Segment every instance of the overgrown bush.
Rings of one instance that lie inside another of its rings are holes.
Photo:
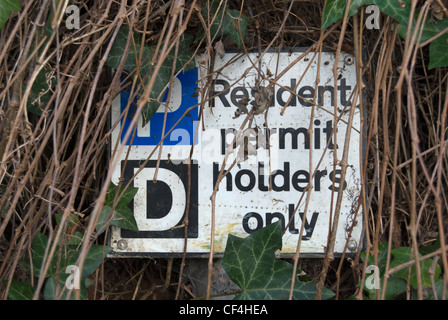
[[[69,296],[93,299],[120,299],[195,298],[184,275],[182,259],[125,259],[119,261],[105,258],[109,249],[106,243],[111,223],[132,228],[135,224],[126,208],[135,191],[130,187],[109,185],[113,168],[107,148],[120,152],[110,137],[115,124],[108,123],[112,101],[123,88],[120,76],[126,70],[133,97],[137,97],[142,116],[148,121],[176,72],[190,69],[193,55],[202,53],[209,57],[228,49],[261,52],[268,47],[281,50],[304,46],[353,53],[361,62],[358,72],[364,80],[361,85],[365,95],[366,155],[363,161],[364,187],[361,191],[363,202],[365,251],[335,260],[330,252],[310,265],[300,258],[290,266],[310,275],[317,290],[312,298],[355,299],[376,299],[409,298],[446,299],[448,265],[446,251],[448,177],[447,172],[447,65],[448,13],[443,1],[328,0],[324,1],[206,1],[71,1],[49,0],[34,1],[0,0],[0,293],[1,299],[16,298],[22,299],[67,298],[64,286],[71,275],[66,266],[75,264],[82,266],[83,288]],[[378,290],[365,287],[370,265],[378,267],[381,286]],[[365,25],[372,14],[365,10],[367,5],[376,5],[380,15],[378,29]],[[66,11],[69,5],[78,8],[80,16],[79,28],[74,24],[73,11]],[[205,97],[210,83],[199,93]],[[214,69],[207,68],[209,77],[213,79]]]

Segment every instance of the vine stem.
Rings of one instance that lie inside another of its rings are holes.
[[[411,77],[410,72],[407,67],[410,63],[411,69],[415,61],[418,45],[413,51],[414,44],[419,42],[416,38],[420,39],[423,28],[418,27],[412,32],[413,19],[409,19],[406,36],[404,56],[403,61],[401,66],[402,70],[395,87],[397,98],[397,123],[393,166],[394,166],[392,181],[391,210],[391,217],[394,218],[395,212],[395,200],[397,167],[397,157],[399,145],[399,135],[401,115],[402,88],[404,79],[407,79],[408,85]],[[413,103],[412,99],[413,95],[411,86],[408,90],[408,98],[407,103],[410,119],[409,119],[412,144],[412,162],[411,183],[412,187],[411,194],[410,231],[412,245],[412,249],[417,261],[416,267],[417,273],[417,290],[418,298],[422,300],[422,289],[418,249],[416,238],[417,227],[416,222],[416,173],[417,155],[426,178],[430,181],[426,167],[423,163],[420,152],[417,145],[419,140],[416,130],[415,118],[413,119],[413,114],[415,110],[411,105]],[[426,1],[419,15],[416,23],[417,27],[424,23],[423,15],[427,14],[428,5]],[[387,274],[390,266],[392,245],[392,241],[389,241],[386,261],[385,272]],[[388,277],[384,277],[381,297],[382,301],[385,297]],[[416,2],[412,0],[411,7],[410,17],[414,16]],[[394,229],[393,224],[389,231],[389,239],[391,240]],[[429,186],[437,198],[434,186],[430,182]]]
[[[309,203],[311,198],[311,194],[314,187],[313,184],[313,175],[310,175],[307,187],[307,193],[304,211],[298,239],[295,253],[293,259],[293,273],[291,279],[291,284],[289,296],[289,300],[292,300],[294,289],[299,258],[300,256],[300,250],[303,233],[308,210]],[[314,114],[316,106],[316,98],[318,90],[314,90],[313,102],[311,112],[309,127],[307,131],[310,138],[310,146],[314,145],[313,144],[313,132]],[[322,51],[323,31],[321,31],[320,37],[317,50],[315,50],[319,52],[318,58],[317,69],[317,74],[315,82],[315,86],[318,87],[320,80],[321,55]],[[309,153],[309,172],[313,172],[313,157],[312,146]]]
[[[333,206],[334,188],[333,190],[331,200],[329,230],[328,240],[319,281],[316,286],[316,294],[315,296],[316,300],[321,300],[323,288],[330,262],[334,259],[334,248],[338,226],[343,192],[341,190],[338,192],[336,206],[333,217],[332,213],[333,211]],[[341,170],[341,181],[345,180],[348,153],[352,121],[354,116],[355,102],[358,98],[354,98],[352,104],[349,116],[342,159],[339,163]],[[335,61],[333,68],[335,87],[337,87],[337,81],[338,62],[348,21],[348,14],[351,3],[351,0],[348,0],[345,11],[335,57]],[[335,129],[337,126],[337,94],[334,97],[334,105]],[[334,170],[338,163],[336,151],[334,153]],[[333,133],[334,137],[334,145],[337,146],[336,133],[336,128]]]
[[[208,267],[206,299],[209,300],[210,298],[211,287],[211,283],[213,264],[214,249],[215,227],[215,218],[216,196],[218,189],[219,185],[222,180],[232,168],[236,162],[236,158],[230,167],[224,173],[224,169],[228,158],[233,151],[233,147],[241,134],[248,121],[253,118],[254,112],[254,108],[252,108],[241,125],[239,129],[232,142],[227,150],[216,182],[214,188],[213,192],[210,198],[212,211],[211,213],[210,250],[208,263]]]
[[[77,188],[79,185],[79,165],[81,161],[80,157],[82,148],[82,142],[78,154],[78,161],[76,162],[73,187],[69,201],[69,205],[65,209],[60,223],[61,225],[56,234],[54,240],[49,237],[49,241],[54,241],[49,254],[49,258],[48,258],[44,268],[42,268],[43,274],[45,274],[49,267],[55,250],[58,245],[58,240],[61,235],[66,220],[69,215],[74,204]],[[113,23],[110,24],[108,31],[105,32],[102,37],[104,41],[115,26],[117,31],[121,24],[120,14],[119,16],[118,14]],[[81,72],[90,65],[90,61],[94,56],[101,46],[102,41],[99,41],[98,43],[92,51],[89,57],[79,72]],[[90,244],[89,241],[84,241],[80,255],[79,269],[82,270],[83,265],[87,252],[87,244]],[[41,275],[34,295],[34,299],[37,299],[45,278]],[[65,97],[68,97],[75,85],[76,81],[71,81],[68,91]],[[109,52],[113,41],[110,41],[108,48],[106,50],[104,57],[107,57],[108,52]],[[85,126],[88,118],[86,115],[83,129],[84,127],[82,138],[85,134]],[[76,293],[78,300],[80,292],[78,290]],[[121,9],[124,10],[123,1]],[[99,74],[101,67],[98,72]],[[61,112],[58,108],[59,113]],[[105,58],[103,58],[104,62]]]

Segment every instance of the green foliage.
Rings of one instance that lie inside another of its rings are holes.
[[[235,298],[237,300],[252,300],[256,299],[275,300],[284,300],[289,298],[291,286],[291,281],[294,267],[289,263],[275,257],[276,250],[280,250],[282,246],[282,232],[280,222],[276,222],[257,231],[245,238],[239,238],[230,234],[227,243],[223,259],[223,268],[229,276],[242,290]],[[316,291],[315,285],[311,282],[301,282],[296,278],[292,297],[293,299],[310,300],[314,298]],[[335,294],[325,287],[322,296],[323,300],[330,298]]]
[[[9,300],[32,300],[34,294],[34,290],[30,282],[28,281],[20,281],[13,279],[12,280],[10,288],[8,295]],[[7,280],[4,280],[3,284],[6,284]]]
[[[330,25],[343,18],[345,13],[347,2],[346,0],[328,0],[325,7],[321,25],[322,30],[330,26]],[[352,0],[351,3],[348,14],[349,17],[354,15],[357,13],[360,6],[374,4],[376,0]]]
[[[0,218],[4,218],[6,215],[9,209],[9,201],[5,201],[3,205],[0,209]],[[4,194],[6,190],[6,186],[2,185],[0,185],[0,196],[1,198]]]
[[[125,28],[121,28],[118,33],[110,52],[106,63],[110,68],[117,69],[124,54],[127,41],[129,36],[131,36],[131,43],[128,53],[125,58],[124,66],[124,70],[130,73],[137,72],[138,78],[142,87],[138,93],[140,97],[145,87],[148,83],[154,72],[151,62],[155,53],[156,45],[148,45],[142,42],[141,36],[137,33],[133,33],[129,34],[129,29]],[[224,6],[219,7],[219,1],[215,0],[210,2],[210,14],[217,14],[210,27],[211,37],[227,35],[231,36],[240,48],[246,35],[247,25],[251,23],[250,19],[240,14],[240,12]],[[164,95],[171,78],[175,56],[175,49],[173,48],[168,54],[156,76],[156,80],[149,96],[150,100],[145,106],[142,113],[143,121],[143,125],[147,124],[153,115],[160,106],[160,102]],[[179,44],[174,71],[176,73],[182,70],[187,71],[195,67],[193,56],[190,46],[194,39],[193,35],[184,33],[179,40]],[[203,15],[208,15],[208,1],[203,1],[201,11]],[[195,41],[204,36],[204,30],[200,29]],[[142,57],[139,56],[142,49]]]
[[[222,2],[218,0],[213,0],[211,1],[203,1],[201,8],[201,13],[208,23],[210,27],[210,37],[212,40],[226,35],[230,36],[236,43],[238,47],[241,47],[246,34],[247,26],[253,23],[251,19],[241,14],[240,11],[230,9],[222,4]],[[204,30],[201,30],[198,34],[196,41],[204,36]]]
[[[20,11],[21,9],[20,3],[19,0],[0,0],[0,30],[2,30],[4,26],[4,25],[9,18],[11,13],[15,11]]]
[[[154,72],[151,63],[157,45],[148,46],[144,42],[142,50],[142,37],[137,33],[131,33],[132,37],[130,47],[124,63],[124,70],[131,73],[137,71],[140,79],[145,79],[139,94],[140,96],[143,92],[144,88],[148,83]],[[145,107],[143,111],[143,124],[147,123],[160,106],[160,99],[164,93],[170,81],[173,69],[173,65],[175,54],[174,47],[169,53],[156,76],[156,80],[149,96],[151,100]],[[121,28],[118,33],[106,62],[109,67],[117,69],[123,57],[129,33],[129,29],[125,28]],[[179,72],[183,67],[185,71],[191,70],[195,66],[193,61],[186,65],[187,62],[192,58],[193,54],[190,48],[193,36],[188,34],[184,34],[179,41],[179,47],[176,62],[175,73]],[[142,53],[141,59],[138,58],[140,54],[141,49]]]
[[[60,292],[65,289],[60,299],[66,299],[68,291],[66,285],[67,279],[72,275],[69,271],[69,266],[75,266],[79,257],[82,238],[82,233],[76,232],[67,242],[61,241],[59,243],[62,255],[60,260],[57,253],[53,256],[46,274],[46,280],[44,290],[44,298],[47,300],[55,299]],[[87,277],[97,269],[106,255],[110,253],[111,247],[100,245],[92,245],[87,254],[82,271],[80,274],[80,293],[81,299],[85,299],[87,295],[87,287],[92,283]],[[38,278],[43,267],[45,254],[47,246],[51,246],[53,244],[45,234],[37,233],[31,247],[31,264],[28,260],[20,262],[31,275]],[[28,300],[33,298],[34,290],[29,281],[21,281],[13,280],[7,297],[12,300]],[[71,294],[70,298],[74,299],[75,295]]]
[[[413,265],[409,268],[405,268],[397,271],[389,275],[385,295],[385,299],[388,300],[396,299],[398,295],[404,293],[407,289],[408,282],[414,293],[417,288],[417,274],[415,265]],[[408,262],[413,259],[410,247],[400,247],[391,250],[391,260],[389,270]],[[388,242],[383,242],[378,245],[378,262],[377,266],[380,273],[379,281],[380,287],[383,283],[388,251]],[[432,259],[428,259],[420,261],[420,275],[423,286],[428,288],[432,286],[430,270],[432,263]],[[443,288],[443,279],[439,279],[441,273],[441,269],[440,265],[436,265],[434,271],[434,277],[436,285],[436,290],[442,290],[438,286],[442,283]],[[361,256],[363,262],[367,259],[367,265],[375,265],[373,254],[366,257],[366,253],[362,251]],[[370,289],[364,286],[364,288],[368,295],[367,298],[372,299],[376,299],[376,289]],[[437,247],[429,248],[423,247],[421,251],[427,253],[438,249]],[[419,252],[419,257],[421,257],[423,253]],[[380,295],[382,295],[382,288],[380,288]],[[369,281],[367,278],[370,276],[367,276],[365,281]]]
[[[31,88],[31,92],[27,104],[27,110],[32,113],[39,116],[42,115],[43,107],[44,109],[51,97],[52,91],[56,83],[55,78],[47,68],[43,67],[37,76]]]
[[[99,218],[96,228],[97,231],[101,229],[104,230],[104,227],[108,220],[110,220],[110,224],[117,227],[131,230],[138,231],[137,223],[133,214],[128,205],[132,200],[139,189],[134,187],[128,187],[125,191],[123,186],[120,188],[111,182],[108,188],[104,205]],[[123,193],[123,194],[118,200],[115,206],[116,198]],[[110,219],[112,212],[114,218]]]
[[[380,11],[397,21],[398,25],[398,32],[401,37],[405,39],[406,37],[411,11],[411,0],[392,1],[386,0],[352,0],[350,6],[348,15],[352,16],[358,12],[359,7],[372,4],[377,5]],[[429,52],[429,62],[428,69],[448,66],[448,33],[444,34],[430,43]],[[324,15],[322,21],[321,28],[324,29],[344,17],[347,1],[345,0],[328,0],[324,10]],[[435,21],[430,12],[425,22],[421,31],[420,44],[435,36],[445,30],[448,26],[448,20],[445,16],[441,21]],[[417,9],[412,20],[412,31],[414,31],[417,19],[420,9]]]
[[[411,255],[411,247],[401,247],[392,250],[391,252],[393,257],[391,264],[391,269],[397,266],[412,260]],[[411,268],[410,274],[408,268],[402,269],[394,273],[395,276],[404,280],[409,279],[411,287],[415,289],[417,288],[417,277],[416,268],[414,264]],[[421,280],[423,285],[431,286],[429,270],[432,260],[428,259],[420,262],[421,274]],[[434,277],[438,278],[441,272],[440,266],[436,266]],[[418,255],[421,257],[421,254]]]
[[[75,265],[79,257],[82,237],[81,233],[76,233],[67,244],[61,243],[63,252],[62,257],[59,262],[56,253],[53,257],[46,275],[47,279],[44,290],[44,296],[46,300],[54,299],[57,293],[56,288],[58,283],[60,290],[65,287],[67,279],[71,274],[66,270],[68,266]],[[100,265],[103,259],[113,248],[101,245],[92,245],[87,254],[81,274],[80,283],[81,299],[85,299],[87,292],[87,288],[88,282],[86,282],[87,277],[95,271]],[[35,238],[31,248],[32,254],[32,266],[34,276],[38,276],[43,266],[43,261],[46,248],[51,243],[46,235],[38,233]],[[65,291],[61,298],[65,298],[68,290]],[[73,293],[70,298],[74,298]]]
[[[43,293],[46,300],[52,300],[56,298],[66,299],[68,294],[67,285],[76,277],[71,272],[76,266],[84,236],[81,232],[76,231],[72,234],[65,234],[59,242],[45,275],[46,279]],[[138,189],[130,187],[125,189],[110,183],[103,208],[96,229],[104,231],[107,223],[122,228],[138,231],[137,225],[133,214],[128,205],[135,195]],[[88,277],[99,267],[104,258],[112,251],[112,247],[100,245],[92,245],[85,258],[82,271],[79,272],[80,298],[84,300],[87,296],[87,288],[93,283]],[[44,266],[46,251],[54,245],[44,233],[37,233],[31,246],[31,259],[20,261],[31,277],[39,277]],[[8,294],[8,298],[12,300],[29,300],[33,298],[34,289],[29,281],[12,280]],[[79,224],[78,216],[70,215],[66,220],[68,230]],[[57,225],[60,226],[63,215],[58,213],[55,217]],[[71,293],[70,298],[74,299],[75,295]],[[7,284],[6,279],[2,284]],[[111,220],[112,211],[113,215]]]
[[[27,102],[27,111],[38,116],[42,115],[44,109],[48,103],[52,95],[52,91],[56,84],[56,79],[49,67],[44,66],[38,73],[32,86],[29,98]],[[42,37],[47,37],[43,44],[41,46],[38,51],[38,55],[40,55],[42,51],[50,40],[51,37],[55,32],[52,26],[52,22],[54,18],[55,13],[52,5],[50,11],[44,26],[38,26],[38,34]],[[55,0],[55,7],[59,5],[60,0]],[[22,88],[26,89],[26,84],[24,84]],[[60,15],[65,14],[62,11]]]

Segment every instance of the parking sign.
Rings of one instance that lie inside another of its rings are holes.
[[[254,66],[259,54],[228,53],[222,58],[216,57],[213,68],[217,70],[207,97],[201,96],[199,88],[205,85],[205,78],[202,73],[203,57],[196,57],[196,68],[178,75],[173,82],[170,102],[166,111],[163,103],[145,127],[140,121],[128,142],[123,139],[134,115],[124,115],[130,94],[124,91],[115,99],[112,112],[112,123],[119,122],[112,136],[113,144],[117,141],[126,145],[126,150],[119,156],[121,161],[111,180],[116,184],[121,179],[139,189],[131,205],[140,231],[135,231],[113,228],[111,242],[116,255],[180,256],[186,250],[190,256],[205,256],[210,252],[212,207],[211,197],[227,153],[226,171],[236,161],[218,186],[215,207],[214,251],[217,256],[224,252],[228,233],[243,237],[280,219],[284,229],[282,254],[295,253],[301,227],[304,223],[301,247],[302,254],[318,255],[324,253],[338,192],[343,192],[335,249],[335,253],[342,253],[347,242],[353,251],[361,244],[362,212],[360,207],[362,140],[361,110],[356,102],[352,125],[348,127],[348,118],[357,81],[353,56],[343,53],[339,57],[336,84],[333,72],[335,53],[322,51],[318,64],[319,54],[309,53],[298,60],[305,50],[297,50],[291,52],[267,53],[262,57],[260,68]],[[260,89],[269,88],[268,113],[256,114],[248,127],[243,128],[242,144],[232,144],[246,116],[244,108],[250,109]],[[350,133],[350,145],[346,175],[343,181],[339,163],[334,163],[335,156],[341,160],[347,129]],[[153,152],[165,134],[170,131],[164,140],[159,162],[159,151]],[[310,192],[306,215],[305,206],[308,191]],[[186,233],[183,225],[188,216],[188,228]],[[164,120],[167,125],[162,133]],[[157,164],[157,177],[154,181]],[[274,73],[282,75],[276,78]]]

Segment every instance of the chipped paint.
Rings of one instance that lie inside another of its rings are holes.
[[[267,53],[261,62],[261,69],[284,71],[283,76],[275,80],[276,85],[268,93],[264,89],[271,81],[266,79],[257,87],[258,72],[252,64],[259,56],[250,53],[250,57],[229,53],[215,61],[215,70],[221,69],[215,81],[213,106],[206,103],[200,124],[198,108],[190,108],[199,104],[201,97],[195,94],[201,79],[201,57],[196,57],[197,68],[179,75],[175,80],[166,120],[166,132],[178,123],[165,139],[160,162],[157,162],[158,150],[145,166],[140,166],[155,149],[160,140],[161,125],[164,121],[165,109],[163,105],[144,128],[140,122],[137,128],[133,145],[127,146],[120,163],[112,178],[114,182],[122,180],[140,189],[132,203],[139,233],[113,228],[111,239],[112,245],[125,238],[128,246],[120,253],[180,256],[185,248],[184,215],[189,202],[189,225],[186,243],[188,255],[204,256],[210,251],[211,221],[212,210],[210,201],[226,152],[233,149],[231,143],[245,117],[244,108],[251,108],[263,92],[272,96],[267,122],[263,113],[254,116],[251,128],[243,132],[251,146],[246,146],[249,155],[246,159],[239,144],[228,157],[226,169],[234,160],[239,161],[222,180],[216,195],[214,253],[223,254],[229,233],[243,238],[263,227],[280,219],[285,227],[282,253],[295,253],[297,246],[299,231],[304,222],[304,232],[300,248],[303,254],[322,254],[327,243],[330,215],[334,210],[337,192],[332,203],[332,190],[344,193],[335,247],[336,253],[342,251],[348,239],[359,243],[362,229],[362,211],[357,208],[361,185],[361,116],[359,108],[354,108],[354,118],[350,133],[349,164],[345,181],[341,181],[340,166],[333,167],[334,154],[340,160],[346,134],[349,102],[356,84],[354,56],[341,53],[338,63],[337,87],[334,87],[333,71],[334,53],[324,51],[319,72],[320,83],[316,84],[318,64],[313,52],[296,61],[304,53],[301,49],[293,52]],[[112,123],[120,119],[120,113],[128,103],[120,97],[113,102]],[[113,132],[111,142],[120,140],[120,129],[125,134],[130,122],[127,118]],[[313,184],[305,220],[304,209],[310,176]],[[334,98],[337,98],[339,123],[334,123]],[[186,164],[193,142],[192,164]],[[353,226],[351,240],[347,231]],[[316,96],[316,106],[310,101]],[[152,182],[157,171],[157,183]],[[247,105],[241,105],[241,101],[248,101]],[[309,136],[310,124],[313,136]],[[136,179],[130,179],[138,172]]]

